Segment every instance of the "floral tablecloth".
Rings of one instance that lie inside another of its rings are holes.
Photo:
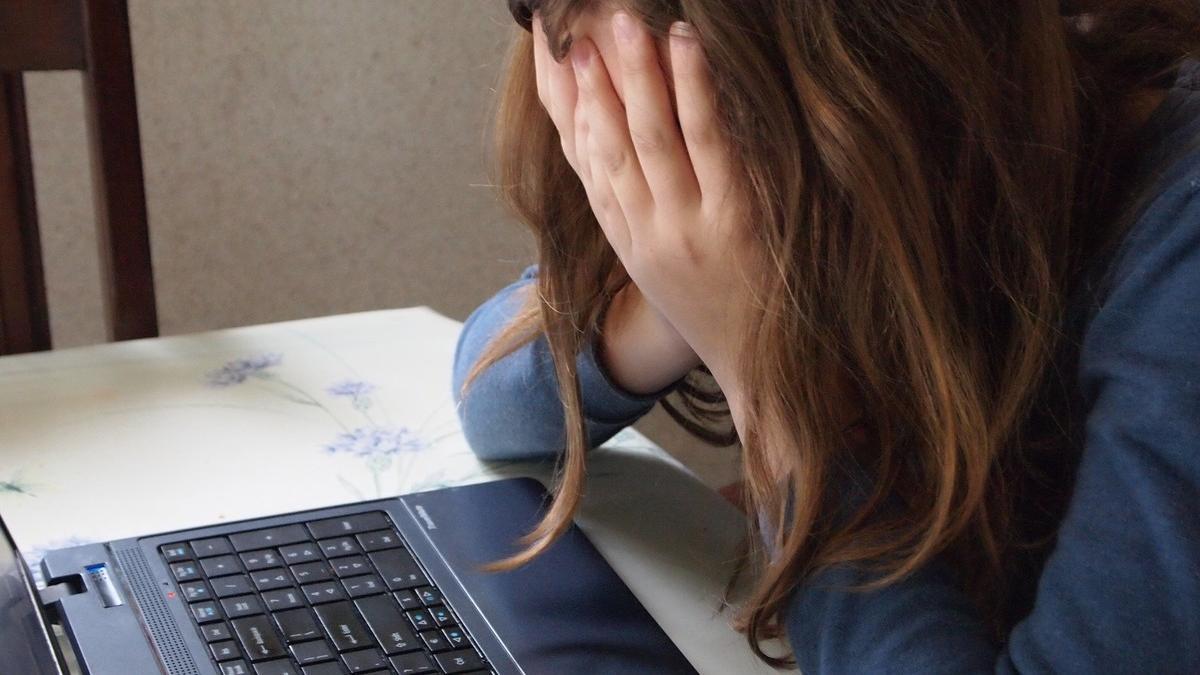
[[[21,356],[0,358],[0,511],[26,557],[36,563],[43,551],[78,544],[211,524],[516,475],[548,478],[551,466],[530,463],[484,464],[476,459],[462,437],[450,391],[450,365],[460,324],[423,307],[347,315]],[[716,612],[742,532],[740,515],[677,462],[635,430],[626,430],[592,455],[588,496],[577,521],[654,617],[703,673],[767,672],[728,624],[728,615]]]

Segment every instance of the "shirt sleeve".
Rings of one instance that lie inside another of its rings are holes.
[[[1087,416],[1083,451],[1074,489],[1055,547],[1041,573],[1033,610],[1014,629],[1003,647],[991,646],[970,605],[936,564],[896,585],[866,594],[845,590],[862,579],[853,569],[835,568],[805,583],[795,594],[786,618],[788,636],[805,675],[869,672],[969,673],[973,672],[1034,673],[1200,673],[1200,433],[1200,168],[1200,161],[1156,197],[1128,235],[1112,269],[1108,295],[1087,326],[1080,355],[1080,387]]]
[[[457,344],[453,368],[452,387],[465,437],[473,451],[481,458],[491,460],[540,459],[556,457],[565,446],[564,413],[548,343],[544,336],[539,336],[485,370],[471,385],[463,397],[461,390],[467,375],[493,339],[512,319],[525,301],[524,295],[536,281],[537,267],[532,265],[512,284],[503,289],[473,312],[464,325]],[[576,358],[586,428],[591,446],[599,445],[650,411],[659,398],[669,392],[670,388],[650,395],[634,395],[614,383],[598,361],[595,341],[591,340]]]

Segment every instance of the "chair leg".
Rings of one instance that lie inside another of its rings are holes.
[[[82,0],[85,14],[87,68],[84,73],[85,102],[87,107],[96,200],[97,232],[111,339],[123,340],[158,336],[158,324],[148,224],[127,4],[125,0]]]
[[[51,341],[38,224],[22,75],[18,73],[0,73],[0,354],[12,354],[51,349]]]

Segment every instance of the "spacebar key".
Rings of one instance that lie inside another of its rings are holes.
[[[349,602],[343,601],[319,605],[314,608],[327,634],[340,652],[370,644],[370,636]]]

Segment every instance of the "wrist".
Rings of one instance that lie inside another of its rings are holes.
[[[636,286],[631,283],[616,294],[604,314],[597,345],[600,364],[615,384],[635,395],[645,395],[661,391],[679,380],[700,364],[700,359],[669,322],[646,301]]]

